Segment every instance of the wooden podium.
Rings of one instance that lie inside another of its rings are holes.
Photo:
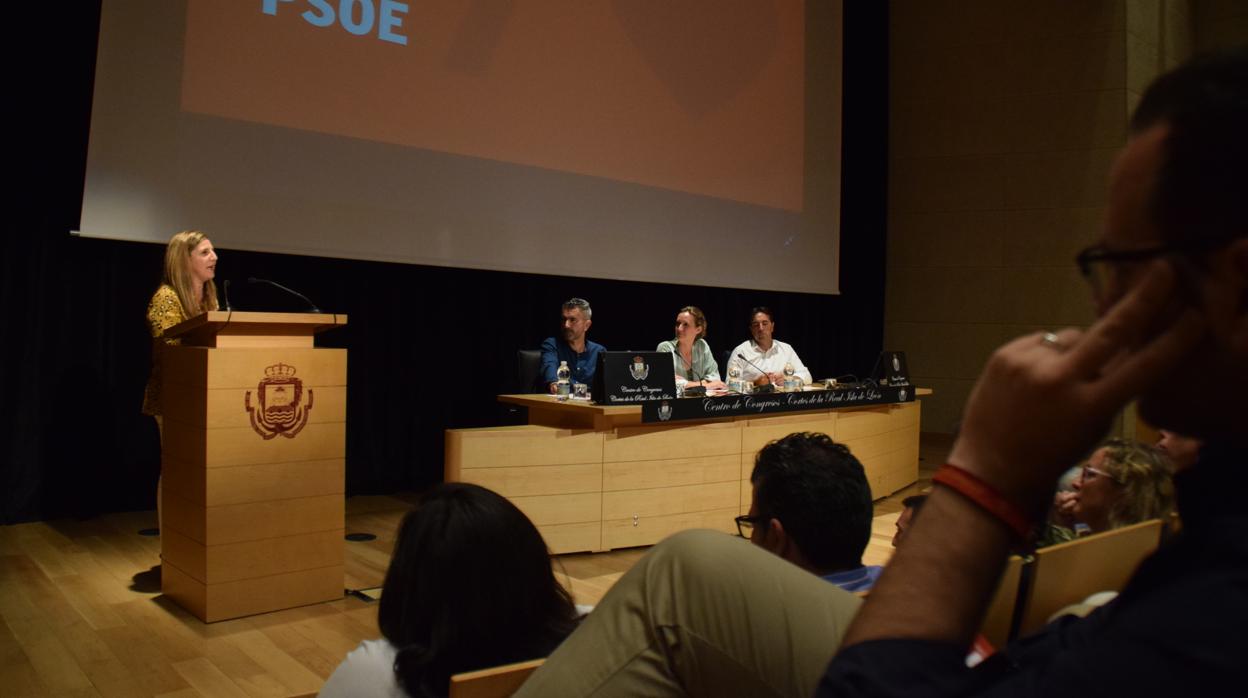
[[[314,348],[313,334],[346,324],[346,315],[211,311],[187,320],[167,332],[182,339],[183,345],[164,348],[162,468],[162,592],[202,620],[210,622],[342,598],[344,586],[346,349]]]

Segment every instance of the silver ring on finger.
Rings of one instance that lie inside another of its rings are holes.
[[[1041,343],[1056,350],[1060,351],[1064,349],[1064,345],[1060,342],[1059,338],[1054,332],[1045,332],[1041,337]]]

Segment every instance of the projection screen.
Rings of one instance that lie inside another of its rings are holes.
[[[204,229],[219,248],[602,278],[836,294],[839,263],[841,38],[841,0],[533,0],[103,0],[81,235],[162,243],[180,229]]]

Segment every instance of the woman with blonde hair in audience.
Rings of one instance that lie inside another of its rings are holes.
[[[1155,448],[1136,442],[1120,439],[1112,439],[1093,453],[1072,483],[1072,492],[1066,498],[1059,498],[1058,515],[1068,523],[1085,525],[1092,534],[1144,521],[1168,517],[1174,506],[1173,465],[1167,457]]]
[[[466,483],[444,483],[433,488],[401,523],[379,604],[377,621],[383,638],[363,641],[337,668],[322,689],[320,696],[447,696],[452,674],[545,657],[577,626],[578,614],[569,594],[555,579],[546,545],[533,523],[513,503],[486,488]]]

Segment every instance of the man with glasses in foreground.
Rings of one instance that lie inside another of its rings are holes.
[[[1248,285],[1248,47],[1230,53],[1190,63],[1158,79],[1142,96],[1131,122],[1131,137],[1112,170],[1105,230],[1100,244],[1079,258],[1092,279],[1100,318],[1086,331],[1071,329],[1027,335],[996,350],[972,391],[949,462],[938,470],[924,508],[859,611],[854,596],[825,584],[821,590],[766,559],[705,532],[681,533],[652,548],[516,695],[757,695],[832,696],[1097,695],[1162,696],[1214,694],[1243,683],[1242,665],[1248,652],[1248,504]],[[1199,460],[1174,478],[1184,528],[1177,538],[1143,562],[1119,597],[1082,619],[1062,619],[968,670],[964,663],[1012,548],[1025,540],[1051,503],[1055,481],[1066,466],[1081,459],[1107,431],[1114,416],[1132,399],[1148,422],[1205,441]],[[642,627],[646,643],[623,653],[594,639],[631,625]]]
[[[873,513],[870,489],[862,465],[845,446],[836,443],[824,433],[793,433],[768,444],[758,452],[751,476],[753,491],[749,513],[736,518],[739,534],[753,543],[847,591],[868,591],[880,574],[881,566],[863,566],[862,557],[870,538]]]

